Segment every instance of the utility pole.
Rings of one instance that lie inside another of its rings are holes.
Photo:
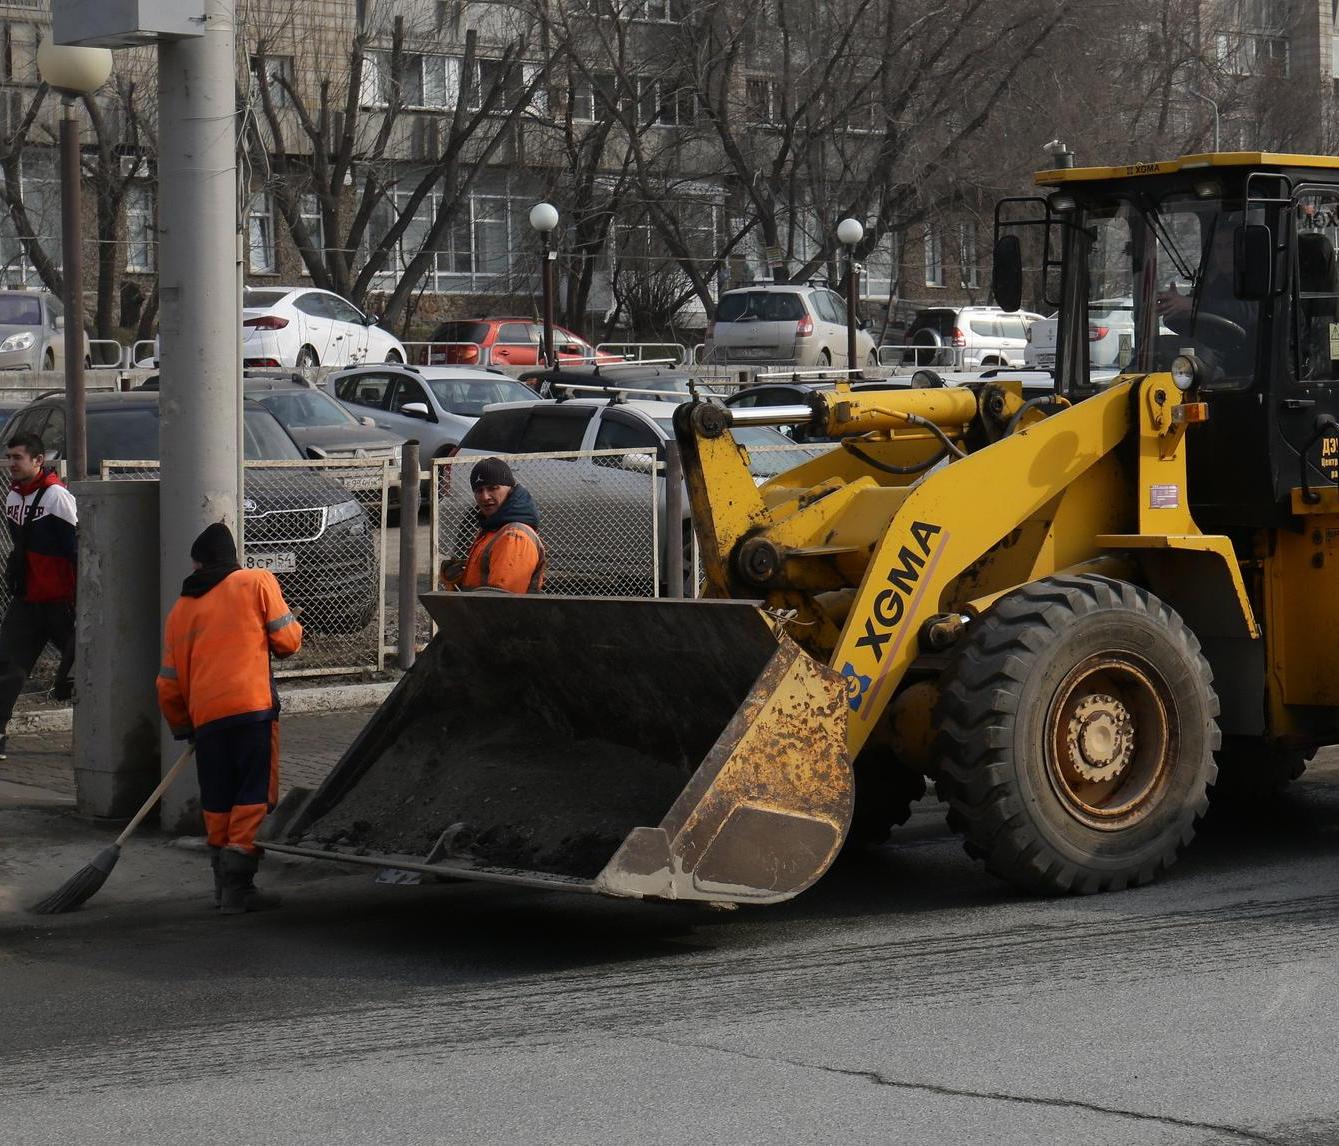
[[[160,285],[160,592],[164,615],[178,596],[180,583],[191,568],[189,553],[193,540],[209,523],[222,522],[239,536],[241,397],[236,273],[238,198],[235,159],[235,14],[233,0],[205,0],[202,36],[161,43],[159,47],[160,127],[159,167]],[[162,823],[169,830],[199,826],[192,781],[176,784],[163,799]],[[163,761],[168,764],[177,756],[164,732]]]

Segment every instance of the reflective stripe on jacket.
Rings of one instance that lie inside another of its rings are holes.
[[[533,527],[517,522],[511,522],[495,530],[481,532],[473,544],[467,558],[464,573],[459,584],[464,590],[490,586],[518,594],[536,591],[543,587],[547,556],[542,541]]]
[[[301,646],[302,628],[288,608],[274,574],[264,570],[236,570],[200,597],[181,597],[170,612],[166,626],[163,658],[157,685],[160,708],[175,734],[184,735],[217,721],[271,719],[278,714],[270,668],[270,653],[282,658],[294,654]]]

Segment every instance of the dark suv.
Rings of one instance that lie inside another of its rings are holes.
[[[304,608],[303,625],[314,632],[357,632],[374,617],[378,599],[377,557],[367,513],[347,489],[314,470],[298,468],[248,469],[244,494],[245,566],[272,569],[289,604]],[[159,412],[157,392],[87,394],[87,445],[89,474],[99,475],[104,461],[156,461],[159,456]],[[244,456],[247,461],[304,461],[304,454],[266,408],[249,400],[244,403]],[[50,461],[58,460],[65,452],[65,411],[63,394],[52,394],[24,407],[11,417],[1,432],[5,441],[16,432],[34,432],[42,438]]]

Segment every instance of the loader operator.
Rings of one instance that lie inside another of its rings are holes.
[[[1191,295],[1181,295],[1172,282],[1156,296],[1156,308],[1162,322],[1175,333],[1202,342],[1211,350],[1226,373],[1235,375],[1250,369],[1248,351],[1254,338],[1257,304],[1235,297],[1233,274],[1234,231],[1225,215],[1217,219]]]
[[[233,537],[226,525],[216,522],[201,533],[190,549],[194,570],[183,582],[182,595],[167,617],[163,663],[156,682],[160,707],[176,738],[193,741],[217,905],[224,915],[277,906],[277,897],[264,895],[253,884],[261,853],[254,840],[260,823],[278,797],[278,702],[270,667],[270,656],[289,657],[301,647],[302,628],[285,602],[277,580],[269,570],[241,570]]]
[[[464,562],[443,562],[440,570],[443,588],[465,590],[494,589],[519,594],[537,591],[543,586],[546,567],[545,549],[538,533],[538,515],[531,493],[518,484],[506,461],[493,457],[482,460],[473,467],[470,480],[479,517],[479,532]]]

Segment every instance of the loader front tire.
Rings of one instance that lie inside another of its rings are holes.
[[[1214,780],[1218,706],[1210,669],[1194,636],[1170,607],[1142,588],[1118,580],[1086,575],[1048,578],[1007,594],[975,625],[946,673],[937,710],[936,776],[939,794],[949,805],[949,825],[962,834],[969,854],[984,860],[989,871],[1025,890],[1043,893],[1093,893],[1146,884],[1174,862],[1207,809],[1207,790]]]

